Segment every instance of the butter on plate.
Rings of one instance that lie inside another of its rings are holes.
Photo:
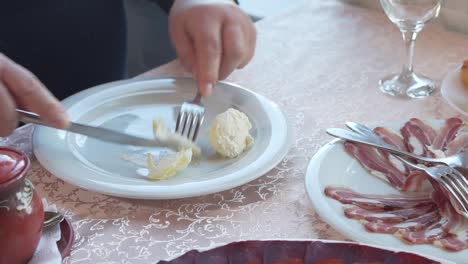
[[[243,152],[253,144],[254,140],[248,131],[252,128],[252,126],[247,116],[242,112],[232,108],[229,108],[228,110],[220,114],[215,117],[207,131],[208,136],[208,140],[212,147],[221,155],[228,158],[235,158]]]

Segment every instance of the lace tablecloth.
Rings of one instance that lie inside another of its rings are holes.
[[[403,44],[399,32],[382,13],[331,1],[309,1],[305,5],[281,16],[268,18],[258,23],[258,47],[253,61],[244,69],[233,74],[229,80],[262,94],[279,104],[290,119],[295,133],[295,140],[288,155],[277,167],[255,181],[225,192],[188,199],[157,201],[130,200],[106,196],[81,189],[57,179],[34,161],[29,175],[40,195],[59,208],[73,223],[77,235],[71,256],[63,261],[66,263],[151,263],[176,256],[192,248],[204,248],[237,240],[279,238],[315,238],[341,240],[346,239],[319,218],[312,207],[304,188],[305,171],[309,160],[320,147],[331,139],[324,133],[324,129],[343,125],[348,120],[373,124],[403,120],[413,117],[426,118],[443,118],[456,115],[442,99],[439,92],[429,98],[418,100],[399,99],[383,95],[376,86],[379,78],[400,68],[402,62]],[[460,64],[463,58],[468,55],[468,37],[443,31],[434,27],[428,27],[422,33],[416,44],[416,69],[440,82],[448,70]],[[24,127],[2,143],[31,153],[31,127]],[[174,62],[142,75],[138,78],[185,75],[180,65]]]

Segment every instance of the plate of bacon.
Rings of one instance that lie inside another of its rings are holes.
[[[440,191],[440,187],[434,183],[429,182],[425,174],[411,170],[388,153],[355,143],[334,140],[321,148],[310,161],[306,175],[306,189],[310,199],[318,214],[335,229],[351,239],[359,242],[395,248],[449,260],[458,263],[468,263],[468,220],[458,214]],[[462,119],[450,118],[446,120],[424,121],[413,118],[408,121],[396,124],[377,127],[373,130],[387,142],[407,151],[420,155],[439,157],[459,152],[468,148],[468,126]]]
[[[349,264],[353,263],[368,264],[377,264],[381,263],[396,264],[430,264],[441,263],[448,264],[453,262],[423,256],[407,252],[355,243],[321,240],[310,240],[306,241],[292,240],[259,240],[255,241],[244,241],[236,242],[212,248],[204,251],[192,250],[174,259],[167,261],[161,261],[157,264],[213,263],[220,264],[228,263],[237,264],[275,263],[280,264],[285,264],[289,263],[294,264],[304,263],[327,264]]]

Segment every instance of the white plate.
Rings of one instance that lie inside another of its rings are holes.
[[[468,257],[468,250],[461,251],[455,253],[446,251],[431,245],[410,245],[402,242],[391,234],[381,234],[368,232],[359,221],[347,218],[343,212],[343,204],[324,195],[324,188],[330,185],[340,185],[348,187],[358,192],[372,194],[400,194],[397,190],[387,184],[383,181],[371,175],[362,167],[358,161],[345,152],[342,141],[340,140],[333,140],[325,145],[314,155],[309,164],[305,179],[306,190],[311,201],[318,214],[329,224],[339,232],[351,239],[360,242],[394,248],[449,260],[458,263],[467,263]],[[399,131],[400,125],[386,125],[386,127]],[[439,122],[432,122],[435,125]]]
[[[465,88],[460,76],[460,67],[450,71],[446,76],[442,82],[441,87],[441,92],[442,96],[449,104],[451,106],[456,110],[462,114],[468,117],[468,88]]]
[[[150,181],[139,173],[143,167],[123,159],[127,157],[141,157],[142,162],[147,149],[113,144],[58,130],[38,126],[34,134],[34,153],[41,164],[52,173],[67,182],[95,192],[122,197],[148,199],[165,199],[191,197],[223,191],[244,184],[257,178],[267,172],[279,163],[287,152],[291,141],[291,132],[285,116],[276,104],[262,96],[241,87],[226,83],[218,83],[212,96],[203,102],[206,108],[205,122],[201,129],[198,142],[204,154],[199,163],[193,164],[172,178],[161,181]],[[98,88],[92,88],[66,99],[64,103],[72,121],[105,127],[148,138],[152,138],[152,119],[162,116],[173,129],[180,104],[184,101],[193,99],[196,85],[191,79],[179,78],[176,79],[161,79],[128,83],[119,83]],[[236,159],[223,159],[216,156],[206,139],[206,129],[215,115],[228,109],[234,107],[247,114],[253,126],[251,133],[255,141],[254,146]],[[155,155],[166,150],[157,149],[150,151]]]

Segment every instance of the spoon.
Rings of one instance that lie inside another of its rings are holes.
[[[61,214],[57,212],[52,212],[46,211],[44,214],[44,220],[43,229],[45,230],[50,228],[63,221],[64,220],[64,216]]]

